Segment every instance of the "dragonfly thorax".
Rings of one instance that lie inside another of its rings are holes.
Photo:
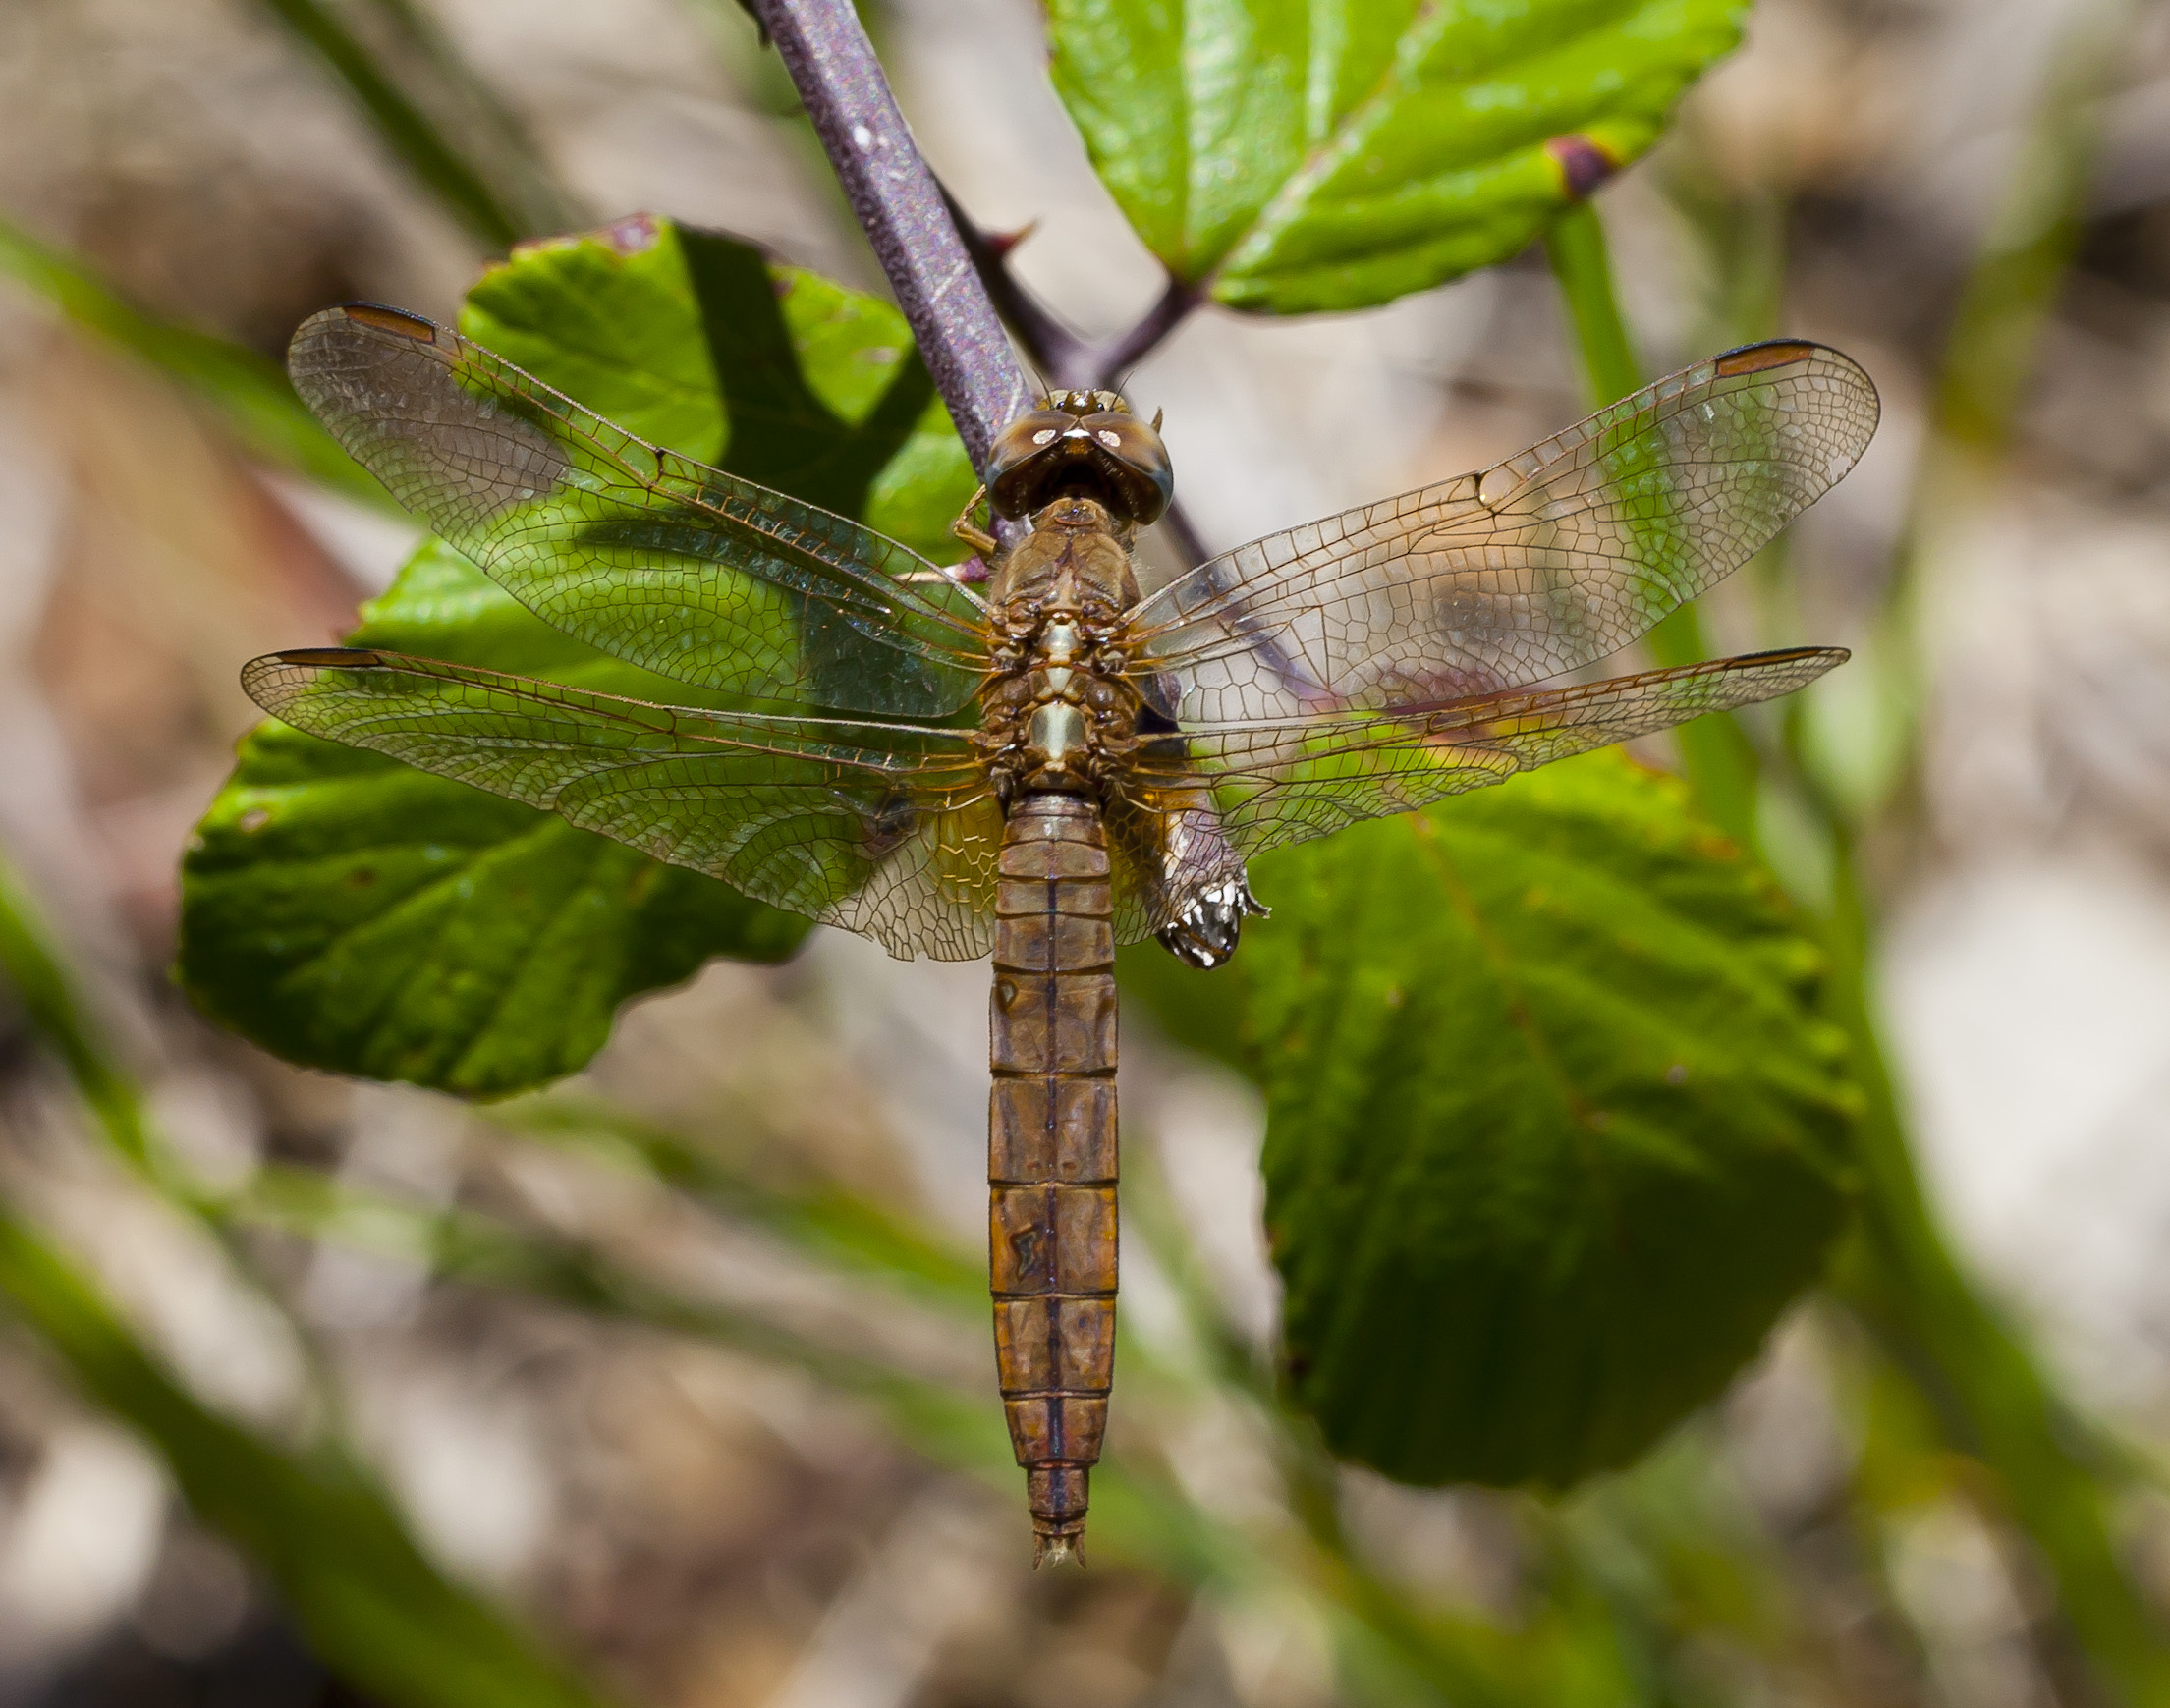
[[[979,741],[1005,804],[1024,793],[1097,794],[1134,745],[1141,701],[1127,680],[1126,614],[1139,597],[1136,577],[1120,522],[1094,499],[1078,497],[1058,500],[1035,517],[1035,528],[1003,559],[992,585],[996,632],[1005,638],[996,655],[997,675],[984,693]]]

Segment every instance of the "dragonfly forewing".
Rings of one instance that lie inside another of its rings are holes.
[[[1135,644],[1140,689],[1180,722],[1224,723],[1458,699],[1536,683],[1577,670],[1622,647],[1740,566],[1853,466],[1872,435],[1879,408],[1872,383],[1847,357],[1811,343],[1754,345],[1670,376],[1494,468],[1255,540],[1178,579],[1140,605]]]
[[[357,304],[323,311],[305,323],[290,346],[289,366],[303,399],[395,497],[550,625],[608,653],[681,682],[733,694],[802,698],[825,706],[888,716],[945,716],[968,702],[988,672],[979,602],[908,548],[849,520],[643,442],[456,333],[401,311]]]

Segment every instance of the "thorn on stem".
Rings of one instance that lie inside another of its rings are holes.
[[[756,25],[759,48],[765,51],[772,46],[772,40],[765,23],[755,10],[751,0],[739,0],[740,6]]]

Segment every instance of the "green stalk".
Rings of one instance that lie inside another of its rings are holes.
[[[2131,27],[2129,0],[2102,0],[2094,14],[2081,19],[2053,61],[2005,197],[1962,289],[1946,338],[1929,415],[1929,432],[1912,492],[1879,617],[1876,656],[1884,663],[1886,714],[1900,723],[1903,745],[1911,750],[1924,705],[1920,629],[1924,562],[1937,531],[1947,520],[2000,502],[1999,473],[2010,449],[2017,414],[2033,380],[2041,339],[2079,244],[2100,142],[2099,95],[2112,80]],[[1903,795],[1916,768],[1909,764],[1888,780],[1888,796]]]
[[[1961,1446],[1995,1472],[1994,1501],[2033,1541],[2057,1585],[2059,1610],[2106,1695],[2130,1704],[2170,1704],[2170,1630],[2133,1582],[2116,1549],[2113,1508],[2119,1454],[2065,1405],[2022,1339],[1980,1295],[1950,1252],[1920,1185],[1871,1007],[1873,906],[1858,876],[1858,830],[1826,795],[1838,854],[1832,947],[1834,1014],[1854,1037],[1859,1079],[1868,1102],[1858,1142],[1868,1181],[1863,1261],[1841,1294],[1916,1377]],[[1918,628],[1924,544],[1957,509],[1991,499],[2049,319],[2078,242],[2099,142],[2098,95],[2114,77],[2131,11],[2118,0],[2079,23],[2053,66],[2005,203],[1960,296],[1935,395],[1931,433],[1884,608],[1882,653],[1901,676],[1890,698],[1912,745],[1922,700]]]
[[[413,0],[367,0],[384,33],[424,84],[432,106],[457,120],[457,138],[474,175],[495,187],[498,201],[525,235],[539,236],[588,228],[595,223],[593,214],[553,175],[546,159],[521,119],[464,57],[427,10]]]
[[[82,1389],[157,1450],[194,1511],[252,1556],[273,1582],[320,1656],[370,1696],[401,1708],[594,1708],[600,1700],[554,1660],[545,1658],[485,1603],[447,1581],[417,1549],[392,1507],[365,1470],[338,1451],[290,1454],[206,1409],[166,1374],[104,1298],[62,1253],[0,1203],[0,1296],[68,1370]]]
[[[366,1472],[333,1442],[296,1453],[209,1411],[169,1377],[111,1306],[71,1261],[0,1199],[0,1298],[32,1329],[87,1395],[138,1431],[162,1458],[194,1510],[257,1561],[327,1663],[373,1695],[400,1708],[592,1708],[598,1699],[482,1602],[444,1579],[412,1541],[398,1513]],[[148,1127],[136,1084],[109,1055],[83,1011],[61,958],[45,937],[11,866],[0,857],[0,969],[35,1031],[61,1062],[109,1147],[148,1188],[206,1223],[245,1273],[251,1269],[236,1232]]]
[[[279,365],[250,349],[158,320],[129,303],[80,263],[0,217],[0,270],[38,295],[84,331],[154,367],[214,410],[246,450],[267,463],[286,468],[379,509],[395,509],[381,484],[361,468],[306,409]]]
[[[383,142],[458,221],[491,252],[505,253],[524,237],[544,235],[530,230],[403,91],[330,9],[316,0],[260,0],[266,11],[291,32],[313,49],[360,102]]]
[[[1579,199],[1556,216],[1546,234],[1546,250],[1576,331],[1591,406],[1599,409],[1638,390],[1644,380],[1620,311],[1603,228],[1593,204]],[[1700,804],[1716,824],[1742,846],[1756,849],[1755,799],[1758,764],[1756,754],[1738,722],[1730,714],[1701,717],[1675,732],[1684,768]],[[1669,668],[1698,661],[1709,656],[1697,610],[1688,603],[1665,618],[1644,638],[1658,665]]]
[[[487,1121],[513,1138],[582,1151],[595,1158],[631,1163],[652,1179],[726,1217],[758,1225],[825,1262],[882,1280],[943,1309],[982,1317],[988,1306],[984,1257],[974,1258],[858,1194],[829,1185],[802,1191],[781,1190],[754,1183],[714,1152],[640,1118],[559,1090],[506,1101],[487,1110]]]
[[[1618,303],[1603,226],[1594,206],[1586,198],[1571,203],[1553,219],[1545,238],[1547,256],[1566,303],[1577,337],[1591,408],[1601,408],[1633,392],[1645,382]]]
[[[168,1176],[165,1160],[148,1131],[134,1085],[92,1039],[69,979],[44,937],[9,861],[0,855],[0,966],[31,1025],[60,1059],[109,1145],[125,1163],[146,1179],[155,1181]]]
[[[2023,1343],[1981,1297],[1950,1252],[1922,1191],[1870,997],[1872,911],[1859,878],[1850,819],[1798,761],[1789,768],[1824,816],[1835,846],[1834,909],[1826,924],[1829,1004],[1850,1038],[1865,1110],[1855,1135],[1864,1174],[1862,1260],[1840,1279],[1840,1296],[1867,1323],[1944,1423],[1952,1444],[1993,1471],[2005,1515],[2032,1539],[2057,1585],[2060,1611],[2102,1687],[2132,1704],[2170,1703],[2170,1653],[2159,1619],[2137,1592],[2115,1552],[2106,1478],[2113,1457],[2073,1417]],[[2099,88],[2113,33],[2088,26],[2050,83],[2027,172],[1963,296],[1937,399],[1938,441],[1927,458],[1886,611],[1898,643],[1878,650],[1911,658],[1920,536],[1955,491],[1978,493],[2008,439],[2037,338],[2074,247],[2093,152],[2090,92]],[[1581,203],[1556,220],[1547,247],[1573,318],[1592,394],[1600,403],[1627,393],[1639,379],[1595,211]],[[1735,837],[1752,842],[1758,758],[1731,719],[1706,718],[1681,732],[1688,777],[1704,808]],[[1701,650],[1692,606],[1652,632],[1653,651],[1668,665]]]
[[[2059,1612],[2110,1700],[2138,1705],[2170,1704],[2170,1634],[2129,1577],[2113,1533],[2116,1452],[2065,1404],[2023,1341],[1977,1291],[1951,1252],[1921,1187],[1873,1010],[1867,979],[1869,919],[1851,839],[1840,837],[1828,990],[1833,1014],[1849,1034],[1864,1110],[1854,1136],[1865,1179],[1859,1257],[1835,1277],[1837,1295],[1873,1334],[1940,1419],[1952,1447],[1976,1459],[1993,1473],[1997,1514],[2030,1536],[2056,1584]]]

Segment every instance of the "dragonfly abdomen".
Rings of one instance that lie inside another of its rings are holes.
[[[1055,1561],[1075,1553],[1085,1521],[1088,1469],[1099,1458],[1112,1371],[1117,1262],[1117,1019],[1109,861],[1098,808],[1085,797],[1030,793],[1019,799],[1006,821],[1000,854],[991,1018],[989,1158],[991,1272],[999,1377],[1016,1458],[1026,1470],[1038,1558]]]

